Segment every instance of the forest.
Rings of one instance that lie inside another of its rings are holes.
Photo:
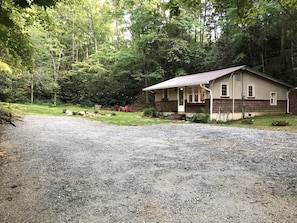
[[[32,103],[49,103],[54,106],[60,103],[79,104],[83,106],[92,106],[96,103],[105,106],[132,104],[145,87],[176,76],[196,73],[239,65],[245,65],[297,86],[297,0],[84,0],[0,0],[0,101],[5,102]]]

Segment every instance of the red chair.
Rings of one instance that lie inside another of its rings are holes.
[[[129,110],[129,106],[127,104],[123,109],[124,112],[128,112]]]
[[[115,105],[114,107],[115,111],[120,111],[120,106],[119,105]]]

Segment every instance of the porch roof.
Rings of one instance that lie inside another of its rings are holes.
[[[218,70],[206,72],[195,74],[183,76],[176,77],[160,83],[151,86],[143,89],[143,91],[148,91],[161,89],[165,89],[179,87],[190,86],[202,84],[207,84],[211,81],[241,69],[245,68],[245,65],[241,66],[240,66],[229,68]]]

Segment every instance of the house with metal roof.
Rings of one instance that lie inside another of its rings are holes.
[[[247,117],[272,113],[288,113],[290,108],[289,103],[289,94],[293,86],[282,81],[243,65],[224,69],[176,77],[154,85],[144,88],[143,91],[149,91],[155,95],[155,105],[156,109],[163,112],[185,114],[189,116],[204,111],[209,111],[210,119],[214,119],[224,121],[230,119],[238,119]]]

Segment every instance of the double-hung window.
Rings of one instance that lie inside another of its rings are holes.
[[[203,103],[205,99],[204,93],[204,89],[198,86],[190,86],[186,89],[188,89],[188,103]]]
[[[270,105],[277,105],[277,93],[275,92],[270,92]]]
[[[189,103],[193,103],[194,100],[193,95],[193,87],[188,87],[188,101]]]
[[[255,89],[254,84],[249,84],[247,87],[247,96],[248,98],[252,98],[255,97]]]
[[[221,97],[229,97],[228,88],[228,83],[222,83],[221,86]]]

